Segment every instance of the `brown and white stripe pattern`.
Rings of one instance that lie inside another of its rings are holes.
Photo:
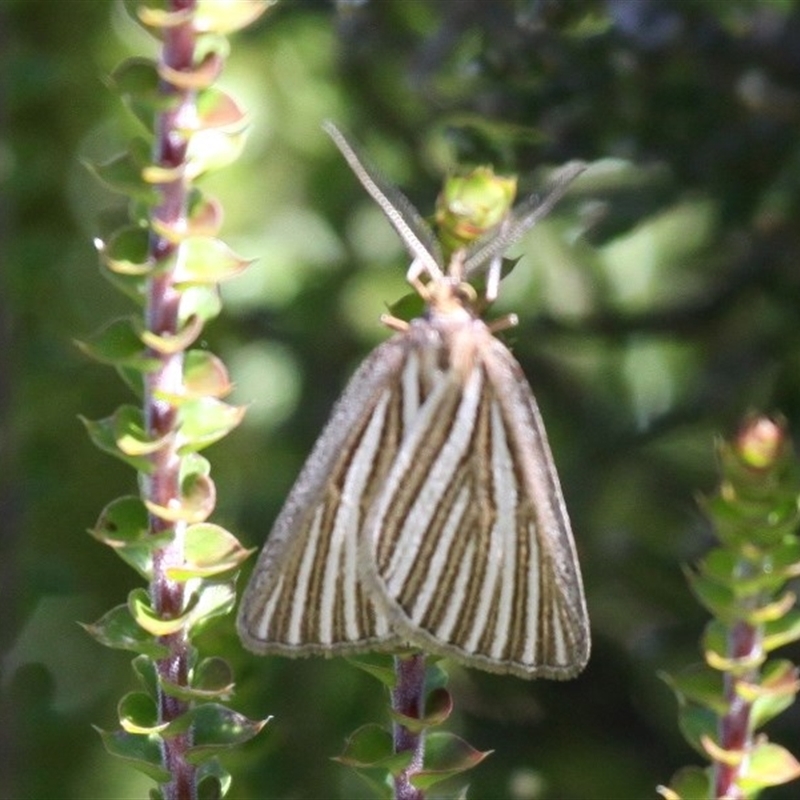
[[[370,354],[351,380],[302,471],[259,558],[239,611],[238,628],[245,645],[257,652],[289,655],[342,654],[409,645],[451,657],[469,666],[526,677],[568,678],[578,673],[589,659],[590,635],[580,572],[563,498],[536,402],[516,360],[471,308],[469,288],[460,281],[464,260],[457,258],[446,275],[428,270],[428,284],[414,283],[429,304],[426,316],[408,323],[392,322],[401,331]],[[402,232],[418,266],[434,256],[419,257],[416,247]]]

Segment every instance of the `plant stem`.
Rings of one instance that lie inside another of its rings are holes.
[[[724,750],[742,754],[742,759],[732,765],[715,759],[714,774],[714,797],[729,800],[744,800],[747,796],[738,784],[738,778],[747,771],[748,755],[752,747],[751,703],[743,698],[737,691],[738,683],[759,683],[759,670],[755,666],[744,671],[726,672],[724,676],[724,693],[729,709],[719,722],[719,745]],[[762,653],[760,629],[742,620],[733,624],[728,636],[728,654],[730,658],[758,664]]]
[[[163,398],[180,393],[183,380],[183,352],[167,354],[152,351],[148,354],[159,361],[159,367],[145,376],[144,416],[148,435],[153,440],[163,439],[164,444],[152,457],[152,472],[145,478],[143,493],[151,503],[168,508],[180,501],[180,457],[176,447],[177,407]],[[153,220],[168,228],[179,229],[187,220],[188,186],[181,167],[185,162],[188,141],[181,131],[195,114],[195,94],[161,80],[160,93],[174,101],[156,119],[154,162],[157,166],[173,170],[175,177],[159,185],[160,202],[153,212]],[[184,584],[169,579],[166,570],[183,562],[185,523],[174,523],[151,513],[150,532],[154,535],[173,531],[172,540],[154,553],[151,600],[158,615],[166,619],[178,617],[185,608]],[[179,292],[175,289],[173,269],[158,269],[148,282],[146,328],[157,335],[175,334],[179,327]],[[163,739],[163,763],[173,777],[162,789],[166,800],[194,800],[196,796],[196,769],[184,757],[192,741],[191,732]],[[168,647],[169,655],[155,663],[160,678],[179,685],[189,686],[191,648],[185,632],[179,631],[161,638],[161,643]],[[191,20],[165,29],[161,61],[173,70],[189,70],[194,64],[195,32]],[[170,722],[187,713],[190,704],[159,691],[158,704],[159,722]],[[150,245],[152,259],[160,268],[175,255],[176,245],[152,231]],[[170,11],[178,11],[193,8],[196,0],[170,0]]]
[[[396,685],[392,693],[392,710],[409,717],[421,718],[424,710],[425,656],[419,652],[409,656],[395,656]],[[422,769],[424,753],[424,732],[415,733],[399,723],[395,722],[393,728],[394,752],[398,753],[411,751],[413,755],[408,767],[395,777],[395,800],[424,800],[424,793],[412,785],[410,778]]]

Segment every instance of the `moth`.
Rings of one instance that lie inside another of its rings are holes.
[[[259,654],[304,655],[347,655],[369,650],[413,648],[446,656],[469,667],[530,678],[572,678],[586,665],[590,649],[589,623],[574,539],[540,412],[520,365],[493,332],[514,320],[488,324],[479,318],[477,293],[466,280],[486,272],[486,300],[496,298],[503,252],[554,206],[583,165],[569,164],[542,202],[533,197],[516,208],[506,222],[444,265],[435,235],[407,199],[366,165],[332,122],[324,126],[360,180],[402,238],[413,259],[406,278],[426,302],[425,315],[408,323],[390,316],[383,321],[397,333],[373,351],[352,377],[293,487],[259,557],[238,613],[237,629],[245,646]]]

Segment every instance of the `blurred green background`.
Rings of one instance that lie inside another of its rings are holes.
[[[249,545],[260,545],[341,388],[358,361],[386,335],[377,316],[405,292],[403,249],[319,125],[330,117],[361,141],[370,158],[428,214],[445,173],[457,165],[488,163],[519,174],[524,191],[541,185],[544,169],[578,157],[592,164],[555,215],[512,251],[525,256],[503,287],[497,313],[515,310],[522,322],[509,338],[541,404],[578,542],[594,636],[593,658],[584,674],[569,683],[532,682],[451,669],[456,711],[448,727],[493,755],[470,775],[472,799],[551,800],[646,798],[682,764],[700,762],[677,731],[675,701],[657,674],[695,661],[706,614],[690,597],[680,569],[713,541],[695,498],[716,486],[714,436],[731,433],[748,410],[779,411],[800,431],[800,6],[790,0],[494,0],[378,0],[334,3],[285,1],[235,39],[222,83],[253,115],[244,157],[205,183],[225,204],[224,239],[257,264],[225,289],[225,314],[205,331],[204,344],[226,360],[237,386],[234,401],[252,404],[242,427],[209,451],[220,500],[215,518]],[[116,701],[134,686],[129,655],[103,649],[78,628],[120,602],[139,582],[134,572],[85,533],[108,500],[135,490],[134,473],[91,447],[77,416],[103,417],[131,397],[113,371],[86,360],[72,343],[132,308],[100,275],[92,242],[125,218],[124,203],[98,186],[80,161],[116,153],[137,129],[103,79],[125,56],[155,53],[154,42],[131,21],[121,3],[98,0],[0,0],[0,549],[0,764],[2,798],[130,798],[146,796],[150,781],[106,755],[91,725],[114,728]],[[231,658],[239,681],[234,706],[252,717],[275,716],[260,737],[224,759],[234,775],[233,798],[356,798],[369,796],[352,773],[330,761],[356,726],[386,718],[381,686],[339,661],[260,659],[242,651],[228,618],[203,635],[202,648]],[[772,723],[770,736],[800,755],[800,714],[795,707]],[[796,797],[797,786],[767,792],[769,798]]]

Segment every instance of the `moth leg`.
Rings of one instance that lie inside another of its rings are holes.
[[[519,321],[517,314],[511,313],[497,319],[488,324],[489,330],[494,333],[517,326]]]
[[[491,303],[495,301],[498,295],[499,287],[502,271],[502,255],[498,255],[491,259],[487,270],[486,289],[485,298],[487,302]]]
[[[391,329],[400,332],[404,332],[408,330],[410,326],[408,322],[390,314],[383,314],[380,318],[380,322]]]

